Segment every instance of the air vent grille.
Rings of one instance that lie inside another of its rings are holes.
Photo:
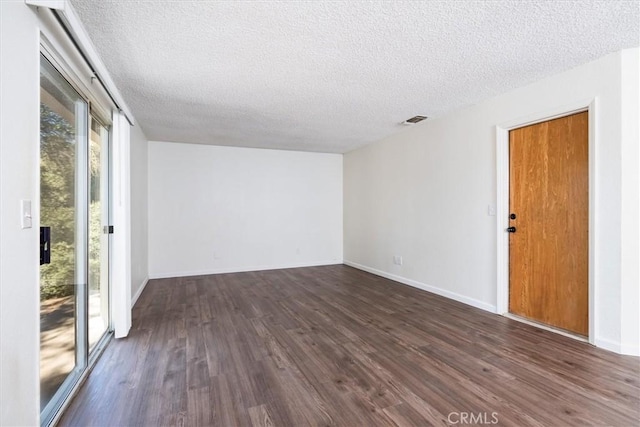
[[[405,123],[407,123],[414,124],[422,121],[428,118],[429,117],[417,115],[405,121]]]

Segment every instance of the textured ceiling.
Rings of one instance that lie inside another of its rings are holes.
[[[140,1],[71,0],[118,87],[149,139],[155,140],[331,152],[345,152],[405,129],[401,122],[415,115],[438,116],[597,58],[614,51],[639,45],[640,2],[636,1],[400,1]]]

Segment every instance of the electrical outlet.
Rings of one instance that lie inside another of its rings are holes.
[[[396,265],[403,265],[403,260],[402,256],[396,255],[393,258],[393,263]]]

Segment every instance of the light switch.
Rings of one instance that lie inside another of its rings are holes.
[[[31,200],[21,200],[21,223],[22,229],[32,228],[32,217],[31,204]]]
[[[490,216],[496,216],[496,207],[494,204],[490,204],[488,205],[487,214]]]

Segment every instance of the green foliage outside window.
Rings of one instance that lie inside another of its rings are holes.
[[[41,225],[51,227],[51,264],[41,265],[41,300],[74,295],[76,263],[75,255],[76,211],[76,143],[75,126],[44,104],[41,104],[40,113],[41,162],[40,166],[41,204]],[[100,200],[90,200],[89,235],[89,281],[91,289],[97,288],[99,283],[102,225]],[[91,194],[99,194],[100,164],[99,160],[100,144],[91,140],[91,188],[98,188]]]

